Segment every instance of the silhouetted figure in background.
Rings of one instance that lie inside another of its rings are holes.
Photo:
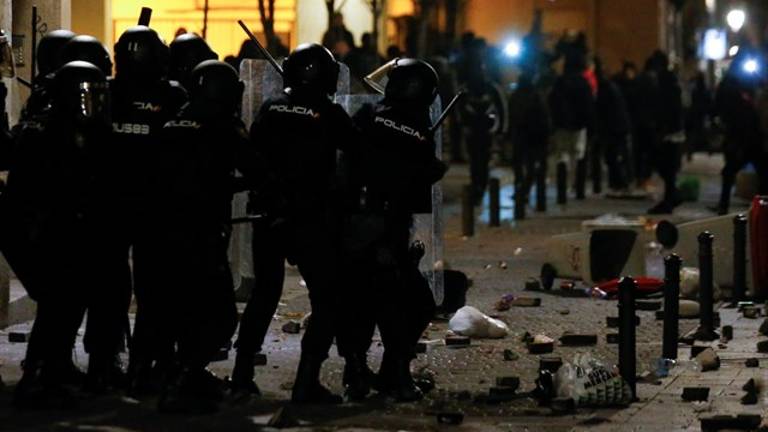
[[[333,14],[331,26],[324,34],[322,40],[322,45],[328,49],[333,54],[336,59],[343,59],[349,52],[355,48],[355,44],[353,35],[345,26],[343,14],[337,12]]]
[[[595,59],[595,73],[598,85],[598,92],[595,105],[596,117],[596,138],[595,155],[593,155],[594,165],[600,165],[604,157],[608,170],[608,180],[609,188],[615,190],[624,190],[628,188],[630,158],[628,144],[628,139],[631,127],[629,115],[622,95],[617,85],[605,76],[602,65],[599,59]]]
[[[510,110],[510,133],[513,149],[513,165],[515,177],[515,193],[523,194],[524,200],[519,202],[528,202],[531,188],[536,180],[546,175],[548,147],[550,124],[546,103],[539,91],[535,86],[530,75],[524,74],[519,77],[516,90],[511,96],[509,104]]]

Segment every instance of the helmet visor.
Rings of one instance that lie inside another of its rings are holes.
[[[110,96],[108,82],[83,82],[79,84],[77,99],[77,106],[75,110],[78,120],[85,122],[110,122]]]
[[[377,69],[368,75],[364,77],[364,81],[368,86],[379,94],[384,95],[387,84],[390,71],[395,67],[399,59],[400,58],[395,58]]]

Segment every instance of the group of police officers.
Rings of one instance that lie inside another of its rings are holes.
[[[339,403],[344,400],[319,383],[320,370],[335,340],[345,365],[343,378],[347,400],[362,400],[374,389],[399,401],[417,401],[423,394],[409,371],[417,341],[435,312],[430,287],[418,269],[424,246],[411,242],[412,215],[429,206],[429,188],[445,174],[446,166],[437,158],[429,109],[437,95],[438,77],[430,65],[417,59],[399,59],[392,63],[384,97],[351,117],[333,100],[340,66],[326,49],[316,44],[300,45],[283,63],[284,92],[263,105],[249,133],[239,117],[244,86],[234,68],[220,61],[204,40],[193,34],[180,35],[167,47],[153,29],[138,25],[124,32],[114,47],[115,78],[108,50],[96,39],[62,30],[50,32],[38,43],[39,74],[20,123],[13,129],[7,185],[0,199],[0,249],[38,308],[14,401],[20,408],[68,407],[77,400],[72,394],[126,391],[134,397],[159,396],[159,409],[168,412],[213,412],[228,392],[258,396],[253,367],[281,295],[286,261],[298,267],[308,289],[312,313],[302,340],[300,361],[292,393],[293,403]],[[239,323],[227,253],[232,222],[231,205],[234,192],[250,191],[250,210],[258,215],[253,241],[256,284],[238,326],[235,367],[227,383],[214,376],[206,367],[233,336]],[[386,348],[378,374],[370,370],[366,357],[376,325]],[[72,360],[77,332],[87,312],[84,346],[89,357],[86,374]],[[132,330],[127,314],[135,296],[136,314]],[[129,350],[128,368],[123,368],[120,353]]]

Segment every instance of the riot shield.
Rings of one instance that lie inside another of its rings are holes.
[[[248,129],[257,116],[264,102],[280,95],[283,89],[283,78],[267,60],[245,59],[240,66],[240,77],[245,85],[244,89],[242,109],[242,119]],[[229,250],[231,268],[236,288],[240,285],[243,278],[254,278],[254,273],[251,244],[252,240],[252,225],[247,223],[233,226]],[[347,65],[341,64],[336,94],[344,96],[349,94],[350,88],[350,72]],[[232,214],[235,219],[246,216],[246,208],[248,200],[248,194],[244,192],[236,194],[233,200]]]
[[[424,243],[426,247],[426,253],[420,264],[420,269],[427,278],[430,284],[436,304],[441,305],[444,297],[443,284],[443,223],[442,210],[443,194],[441,184],[437,183],[432,188],[432,213],[415,214],[412,236],[412,241],[418,240]],[[336,101],[352,116],[362,107],[367,104],[375,104],[383,97],[378,94],[356,94],[354,95],[337,95]],[[434,123],[438,120],[442,110],[442,104],[439,97],[430,108],[430,114]],[[442,159],[442,133],[439,129],[435,135],[436,156]]]

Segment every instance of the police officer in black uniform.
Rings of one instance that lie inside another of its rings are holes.
[[[77,35],[69,30],[59,29],[47,33],[40,39],[37,49],[37,77],[34,79],[32,91],[21,113],[21,124],[27,120],[36,121],[40,120],[40,116],[44,115],[50,107],[50,96],[48,90],[54,72],[61,64],[59,60],[60,51],[67,42]]]
[[[115,286],[104,290],[102,302],[114,304],[115,319],[111,326],[103,329],[105,342],[118,349],[121,334],[125,329],[132,288],[137,301],[137,314],[130,349],[129,377],[134,394],[156,390],[156,381],[151,375],[153,362],[172,347],[158,346],[159,341],[155,338],[158,318],[169,312],[159,310],[160,301],[156,297],[161,291],[153,287],[164,264],[164,257],[158,254],[154,242],[162,228],[157,222],[158,212],[149,205],[157,168],[154,162],[159,144],[158,137],[165,123],[174,118],[186,100],[186,92],[166,79],[169,55],[168,50],[155,31],[145,26],[134,26],[124,32],[114,47],[116,74],[112,87],[113,144],[117,155],[112,168],[112,204],[116,221],[111,231],[114,235],[103,255],[110,264],[103,269]],[[129,268],[129,252],[133,266]]]
[[[176,37],[171,43],[169,47],[170,55],[169,79],[179,82],[185,89],[189,89],[192,84],[190,80],[193,69],[205,60],[214,60],[218,59],[218,55],[212,50],[205,40],[196,34],[192,33],[186,33]]]
[[[168,411],[213,411],[221,397],[221,383],[205,368],[216,353],[230,341],[237,324],[233,282],[227,255],[231,229],[230,220],[233,193],[257,186],[256,176],[264,170],[259,165],[244,125],[238,117],[244,88],[235,70],[228,64],[214,60],[206,60],[193,70],[190,77],[190,101],[176,118],[164,126],[158,165],[174,167],[158,176],[156,208],[160,209],[164,226],[162,250],[169,259],[159,287],[165,292],[162,296],[164,310],[179,309],[182,314],[162,322],[159,330],[178,347],[177,358],[181,372],[169,378],[160,401],[160,409]],[[244,179],[235,179],[235,169],[244,174]]]
[[[99,40],[92,36],[88,35],[77,35],[64,44],[59,54],[59,64],[62,65],[72,61],[79,60],[88,62],[96,66],[108,77],[112,76],[112,71],[113,65],[108,50]]]
[[[285,261],[296,264],[307,285],[312,309],[312,316],[302,341],[302,354],[292,394],[293,403],[339,403],[342,399],[322,386],[319,380],[321,365],[328,356],[336,331],[338,293],[337,272],[339,217],[337,169],[337,151],[350,151],[354,143],[354,124],[341,107],[330,100],[336,90],[339,65],[328,50],[317,44],[300,45],[284,62],[284,94],[266,102],[252,128],[251,137],[267,166],[267,183],[260,191],[260,196],[256,205],[266,211],[268,228],[254,239],[254,260],[257,284],[242,318],[237,345],[238,352],[232,378],[235,387],[252,386],[254,355],[259,349],[280,297]]]
[[[93,256],[99,253],[92,228],[99,225],[101,198],[106,193],[103,173],[106,147],[110,133],[109,98],[105,75],[90,63],[77,61],[66,64],[57,72],[48,85],[51,107],[45,123],[27,121],[20,127],[11,163],[7,189],[2,198],[3,216],[2,251],[31,297],[37,302],[37,313],[23,366],[23,376],[16,389],[15,402],[22,407],[63,407],[72,405],[71,388],[82,385],[82,374],[73,367],[71,354],[86,302],[93,286]],[[90,319],[106,316],[100,311],[94,311]]]
[[[410,363],[415,356],[416,344],[432,318],[436,306],[428,283],[417,267],[424,250],[411,247],[411,231],[414,213],[428,213],[432,211],[431,186],[443,176],[447,168],[436,156],[429,109],[437,94],[439,77],[428,63],[414,59],[398,59],[389,73],[384,99],[374,106],[366,106],[354,116],[357,125],[362,129],[364,148],[349,160],[350,190],[358,191],[349,202],[358,204],[358,211],[349,218],[345,238],[345,271],[352,268],[360,269],[346,283],[345,298],[373,306],[373,313],[359,314],[353,327],[357,330],[349,349],[341,350],[347,361],[344,378],[348,397],[363,398],[367,392],[368,369],[364,364],[371,337],[372,318],[379,327],[385,351],[375,387],[379,392],[393,396],[398,402],[419,400],[423,395],[411,376]],[[351,313],[362,308],[351,305],[344,310]]]

